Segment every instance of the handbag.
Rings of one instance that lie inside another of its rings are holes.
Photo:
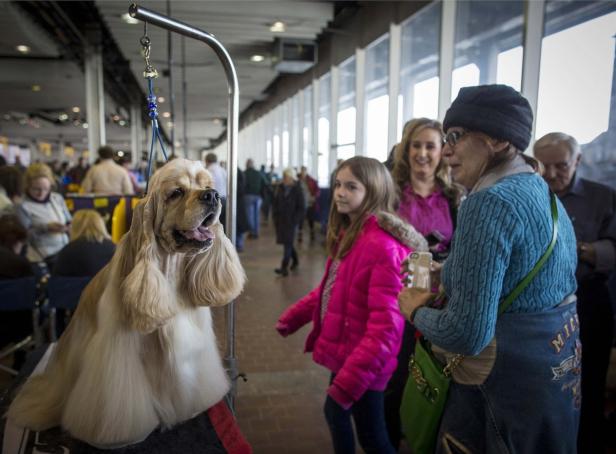
[[[432,454],[435,449],[442,416],[446,404],[452,373],[464,359],[463,355],[457,354],[445,364],[441,363],[434,355],[429,342],[423,336],[416,342],[415,351],[409,361],[409,376],[404,390],[400,409],[401,427],[408,444],[414,454]],[[532,269],[518,284],[515,288],[499,305],[499,315],[503,313],[528,285],[546,262],[553,250],[558,234],[558,213],[555,195],[550,193],[553,226],[551,241],[547,249]]]

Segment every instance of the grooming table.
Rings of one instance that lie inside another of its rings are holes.
[[[234,454],[250,454],[252,449],[242,435],[233,416],[224,400],[205,412],[166,431],[155,430],[141,443],[112,450],[104,450],[96,448],[73,438],[58,426],[42,432],[35,432],[12,425],[4,416],[18,389],[34,371],[38,372],[44,368],[55,344],[40,347],[32,353],[13,384],[0,395],[0,433],[3,454],[33,454],[37,453],[72,454],[98,453],[129,454],[169,454],[173,453]]]

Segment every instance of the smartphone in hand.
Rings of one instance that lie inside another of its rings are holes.
[[[407,260],[407,279],[404,280],[407,287],[429,290],[431,289],[431,281],[430,274],[432,262],[432,254],[429,252],[412,252]]]

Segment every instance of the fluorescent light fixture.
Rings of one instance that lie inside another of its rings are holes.
[[[169,118],[171,117],[171,113],[169,112],[163,112],[162,115],[164,118]]]
[[[117,154],[119,157],[123,157],[125,153],[122,151],[118,151]]]
[[[79,113],[80,111],[80,107],[76,106],[72,108],[72,112],[75,113]]]
[[[124,120],[119,120],[118,124],[121,126],[125,126],[126,125],[126,121]]]
[[[31,49],[30,47],[26,45],[21,44],[16,46],[16,50],[20,52],[21,53],[25,54],[29,53]]]
[[[212,120],[214,124],[219,125],[223,124],[222,123],[222,120],[219,118],[215,118]]]
[[[59,118],[60,121],[64,121],[68,120],[69,117],[68,114],[64,113],[61,113],[58,118]]]
[[[270,26],[270,30],[271,32],[280,33],[285,32],[286,28],[285,24],[281,21],[276,21]]]
[[[34,86],[33,84],[31,88],[32,90],[32,91],[36,92],[40,92],[41,90],[41,86],[36,84]]]
[[[250,57],[250,60],[253,62],[260,62],[264,61],[265,57],[263,55],[255,54]]]
[[[163,96],[159,96],[158,98],[158,102],[160,103],[164,103],[165,102],[165,98]]]
[[[120,16],[125,23],[133,25],[135,24],[139,24],[140,22],[138,19],[131,17],[129,13],[125,13]]]
[[[82,126],[83,129],[88,129],[88,123],[83,123]]]

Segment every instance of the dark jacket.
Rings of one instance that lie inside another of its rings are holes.
[[[279,244],[288,244],[294,242],[295,231],[303,215],[305,203],[302,189],[298,182],[290,187],[286,187],[282,184],[279,184],[275,191],[274,198],[272,204],[272,211],[276,232],[276,242]]]
[[[262,197],[267,186],[267,181],[263,175],[257,170],[253,168],[249,168],[244,171],[245,183],[245,193],[251,195],[257,195]]]
[[[0,246],[0,279],[12,279],[33,276],[33,271],[29,261],[25,258],[15,254],[12,250]]]
[[[111,259],[115,250],[115,245],[109,239],[102,242],[91,241],[81,238],[67,244],[59,253],[52,274],[62,276],[86,277],[96,275]]]
[[[245,199],[245,178],[244,173],[237,167],[237,177],[236,200],[236,224],[237,234],[242,234],[250,230],[247,213]]]

